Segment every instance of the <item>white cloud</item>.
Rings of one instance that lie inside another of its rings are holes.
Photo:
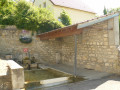
[[[103,12],[104,6],[109,9],[112,8],[116,8],[120,7],[120,0],[81,0],[84,2],[89,5],[93,10],[94,8],[94,11],[101,15]]]

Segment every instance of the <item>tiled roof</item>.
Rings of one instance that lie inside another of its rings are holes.
[[[79,0],[51,0],[51,2],[55,5],[66,7],[67,7],[71,8],[85,11],[95,13],[94,10],[93,10],[89,7],[88,6],[88,5]]]

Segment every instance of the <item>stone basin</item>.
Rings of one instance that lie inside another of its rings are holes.
[[[50,68],[45,68],[47,69],[40,69],[26,70],[24,71],[25,79],[25,86],[26,90],[29,89],[27,90],[31,89],[35,90],[39,89],[38,90],[41,88],[45,88],[46,87],[58,85],[62,84],[75,82],[80,81],[86,80],[82,77],[74,77],[73,75],[60,71]]]

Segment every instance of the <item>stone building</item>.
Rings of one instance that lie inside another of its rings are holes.
[[[55,30],[45,33],[35,36],[37,35],[32,36],[32,42],[28,44],[21,43],[19,40],[21,34],[26,34],[31,35],[31,32],[27,32],[29,31],[23,33],[22,31],[18,30],[13,26],[9,26],[3,29],[0,29],[0,55],[11,54],[14,56],[12,57],[17,57],[21,55],[24,56],[23,54],[25,54],[23,51],[24,48],[27,48],[30,56],[35,56],[38,62],[53,63],[60,63],[70,65],[74,65],[75,60],[76,61],[77,67],[92,69],[96,70],[101,71],[116,73],[120,73],[120,69],[119,52],[118,48],[119,46],[119,13],[115,13],[113,14],[107,15],[83,22],[69,26]]]

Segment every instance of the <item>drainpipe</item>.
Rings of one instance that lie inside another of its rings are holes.
[[[75,44],[74,51],[74,76],[78,75],[77,74],[77,58],[76,60],[77,56],[77,35],[74,35]]]

